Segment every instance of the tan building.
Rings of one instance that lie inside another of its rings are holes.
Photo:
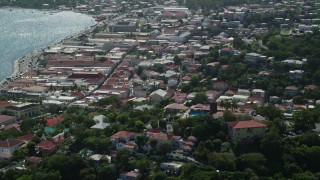
[[[243,121],[227,122],[229,135],[233,143],[236,143],[240,141],[247,142],[253,141],[254,139],[258,139],[265,135],[266,134],[267,126],[265,123],[259,121],[253,120],[249,120],[251,121]]]
[[[13,116],[1,115],[0,116],[0,126],[4,125],[5,126],[6,126],[16,123],[17,118]]]
[[[165,91],[161,89],[159,89],[153,92],[149,95],[149,99],[152,103],[153,102],[159,103],[160,101],[165,99],[169,97],[168,93]]]
[[[8,114],[17,117],[19,119],[30,117],[36,116],[36,115],[40,114],[40,106],[38,104],[28,103],[22,103],[24,104],[19,104],[8,106],[6,109]]]

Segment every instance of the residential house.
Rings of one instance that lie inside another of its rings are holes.
[[[237,95],[233,95],[232,100],[234,100],[236,102],[240,102],[244,103],[248,102],[249,98],[249,96],[236,94]]]
[[[153,92],[149,95],[149,100],[153,102],[159,103],[160,101],[165,99],[169,97],[168,93],[165,91],[161,89],[159,89]]]
[[[115,134],[111,136],[111,140],[114,147],[118,150],[126,149],[130,151],[134,151],[136,148],[137,147],[135,143],[134,142],[136,134],[132,132],[124,131],[120,131]]]
[[[26,144],[33,140],[35,137],[36,139],[36,135],[32,134],[27,134],[23,136],[22,136],[16,139],[22,141]]]
[[[119,180],[133,180],[138,179],[140,175],[138,171],[130,171],[132,172],[128,172],[122,173],[120,175]]]
[[[270,71],[265,70],[261,71],[258,73],[259,77],[264,78],[269,78],[272,73],[271,71]]]
[[[24,142],[22,141],[10,138],[0,142],[0,159],[9,159],[11,158],[13,154],[16,149],[20,148],[20,147]]]
[[[252,96],[251,95],[250,91],[246,89],[238,89],[237,94],[238,95],[250,96],[248,97]]]
[[[197,104],[190,107],[190,113],[188,113],[192,116],[196,116],[200,115],[209,114],[210,112],[210,105]]]
[[[313,91],[318,89],[318,86],[312,85],[308,85],[304,87],[304,90],[309,91]]]
[[[247,53],[245,57],[244,61],[248,63],[255,63],[253,64],[264,62],[267,60],[267,56],[262,55],[257,53]]]
[[[37,147],[35,148],[42,152],[47,153],[49,154],[54,152],[56,150],[57,146],[57,144],[49,140],[45,141],[43,141],[38,144],[34,147]]]
[[[228,56],[235,55],[239,53],[240,52],[229,47],[226,47],[219,50],[219,56]]]
[[[180,103],[184,103],[187,99],[188,94],[186,93],[180,92],[176,92],[173,97],[173,100],[174,98],[175,102]]]
[[[164,171],[169,173],[172,174],[179,174],[180,171],[182,166],[185,163],[177,162],[163,162],[160,164],[160,168],[164,170]]]
[[[220,81],[216,82],[213,84],[213,89],[219,91],[224,92],[228,90],[229,86],[229,85],[224,82]]]
[[[55,152],[57,149],[58,145],[62,143],[64,140],[64,132],[63,132],[61,133],[60,133],[53,137],[52,138],[51,140],[46,140],[39,143],[35,146],[35,148],[43,153],[49,154]]]
[[[268,125],[264,123],[259,121],[254,120],[250,120],[248,121],[241,121],[227,122],[229,135],[233,143],[236,143],[242,141],[246,142],[250,141],[249,142],[262,137],[266,134],[267,126]]]
[[[169,140],[168,135],[162,132],[158,131],[150,131],[146,133],[148,134],[147,135],[149,139],[150,140],[154,140],[158,142],[158,143],[160,142],[167,141]]]
[[[187,107],[183,104],[182,104],[173,103],[168,105],[163,109],[165,109],[165,113],[170,113],[168,114],[173,113],[177,114],[175,113],[180,113],[185,111],[189,108]]]
[[[206,93],[208,102],[210,103],[217,102],[215,101],[219,98],[220,94],[218,91],[210,90],[212,91],[207,91]]]
[[[147,95],[147,90],[141,86],[135,86],[133,89],[133,93],[134,97],[139,97],[137,98],[142,97],[146,97]]]
[[[120,142],[116,144],[116,150],[127,150],[132,152],[136,150],[137,148],[137,146],[135,142],[134,141],[130,141],[128,142]]]
[[[295,86],[287,86],[285,89],[285,93],[291,96],[294,96],[298,94],[298,92],[299,88]]]
[[[261,89],[253,89],[252,92],[252,96],[263,98],[265,97],[265,91]]]
[[[289,78],[292,80],[301,80],[303,77],[304,71],[302,70],[293,70],[289,71]]]

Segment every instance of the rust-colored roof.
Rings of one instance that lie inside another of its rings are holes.
[[[9,102],[5,101],[0,101],[0,107],[5,107],[9,105]]]
[[[228,126],[232,127],[234,129],[251,128],[257,128],[262,127],[266,127],[268,126],[264,123],[259,121],[254,120],[250,120],[248,121],[239,121],[231,122],[227,122]]]
[[[135,134],[135,133],[127,131],[120,131],[110,137],[113,139],[117,139],[123,137],[124,138],[132,136],[136,135]]]
[[[36,136],[33,134],[27,134],[25,135],[20,137],[16,140],[24,141],[28,141],[26,142],[33,140]]]
[[[64,120],[61,116],[57,116],[59,117],[54,117],[56,118],[45,120],[47,121],[46,125],[47,123],[47,126],[51,127],[55,125],[55,124]]]
[[[164,108],[167,109],[173,109],[182,110],[186,110],[189,108],[187,107],[183,104],[182,104],[173,103],[168,105]]]
[[[167,134],[160,132],[158,133],[151,133],[149,137],[150,139],[159,140],[168,140],[168,138]]]
[[[49,141],[43,141],[36,145],[36,147],[42,149],[46,150],[50,150],[54,149],[57,145],[57,144],[53,142],[48,140]]]

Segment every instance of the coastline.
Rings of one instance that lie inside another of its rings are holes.
[[[1,89],[15,80],[19,79],[21,78],[20,74],[27,72],[31,69],[32,65],[36,65],[34,61],[37,61],[43,54],[44,50],[50,48],[58,46],[60,46],[66,41],[81,36],[82,34],[91,33],[96,27],[100,25],[101,24],[97,21],[94,25],[87,27],[83,30],[74,34],[68,36],[60,40],[57,40],[51,44],[48,45],[44,47],[37,49],[30,53],[20,57],[12,61],[13,67],[11,74],[9,75],[5,78],[1,80],[0,81],[0,89]],[[28,66],[29,62],[31,64],[29,68]],[[0,7],[1,8],[3,8],[4,7]]]

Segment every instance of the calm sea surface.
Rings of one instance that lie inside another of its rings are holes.
[[[47,11],[42,11],[27,9],[13,9],[13,11],[9,11],[9,9],[0,9],[0,81],[10,75],[13,71],[13,62],[18,58],[33,52],[34,51],[41,48],[46,47],[67,37],[75,34],[86,29],[95,24],[95,19],[87,15],[71,12],[60,12],[51,14]]]

